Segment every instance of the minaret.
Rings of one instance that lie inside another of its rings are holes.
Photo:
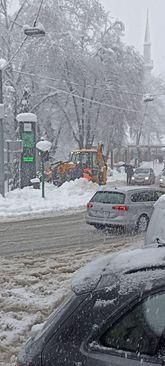
[[[147,14],[146,27],[144,40],[143,51],[144,63],[146,64],[144,65],[145,71],[145,76],[147,79],[151,77],[151,72],[153,68],[153,62],[151,58],[151,45],[150,34],[149,23],[149,19],[148,8],[147,10]]]

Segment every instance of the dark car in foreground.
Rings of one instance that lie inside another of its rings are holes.
[[[40,331],[27,341],[18,358],[17,366],[122,366],[153,366],[164,365],[165,357],[165,247],[155,247],[132,250],[99,258],[78,272],[73,281],[72,286],[73,293],[67,302],[57,311],[50,316]]]
[[[140,232],[146,231],[151,215],[153,211],[153,206],[160,196],[165,193],[164,191],[159,188],[153,187],[131,187],[131,186],[112,189],[108,185],[96,192],[87,205],[86,219],[86,223],[94,226],[99,229],[106,227],[121,227],[129,229],[136,229]]]
[[[145,185],[154,184],[155,182],[155,177],[154,170],[151,168],[137,168],[136,170],[135,168],[134,174],[131,179],[131,184],[133,184],[137,185],[137,184],[141,185]]]

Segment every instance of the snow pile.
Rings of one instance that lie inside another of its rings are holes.
[[[117,171],[115,168],[113,171],[113,175],[109,177],[108,178],[108,182],[115,182],[122,181],[126,182],[126,175],[125,170],[122,166],[120,169],[120,171]]]
[[[70,210],[72,214],[74,208],[75,209],[80,210],[85,208],[90,199],[99,188],[98,184],[90,182],[82,178],[74,181],[66,182],[60,187],[56,187],[52,184],[46,184],[45,189],[45,196],[44,200],[41,196],[41,189],[37,190],[32,188],[32,186],[21,189],[17,189],[13,191],[7,193],[5,197],[0,196],[0,219],[26,217],[29,216],[31,217],[38,216],[38,217],[47,215],[48,216],[54,215],[64,211]],[[123,181],[124,176],[123,173],[119,173],[116,171],[114,171],[114,175],[109,177],[108,181],[108,185],[112,182],[113,186],[115,182]]]
[[[64,210],[81,208],[85,206],[88,202],[92,196],[98,189],[98,185],[88,181],[84,179],[79,179],[69,182],[65,182],[60,188],[56,187],[52,184],[46,184],[45,195],[44,200],[41,196],[41,190],[34,189],[31,187],[26,187],[23,189],[17,189],[6,194],[6,197],[4,198],[0,195],[0,218],[26,216],[41,215],[50,214],[54,214]]]

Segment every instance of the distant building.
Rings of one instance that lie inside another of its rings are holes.
[[[143,50],[144,63],[145,75],[146,82],[151,76],[151,72],[154,66],[153,65],[153,60],[151,58],[151,40],[150,36],[149,19],[149,13],[147,8],[147,14],[146,25],[144,41]]]

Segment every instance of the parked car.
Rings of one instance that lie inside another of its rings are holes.
[[[159,181],[159,186],[163,188],[165,188],[165,170],[163,170],[160,176]]]
[[[159,188],[153,187],[131,187],[117,188],[113,190],[107,186],[103,189],[96,192],[87,205],[86,223],[94,226],[98,229],[102,229],[106,226],[119,227],[124,227],[128,229],[136,229],[140,232],[146,231],[153,209],[153,205],[164,192],[164,191]]]
[[[156,366],[164,364],[165,348],[165,247],[161,248],[156,247],[139,249],[106,256],[91,263],[81,270],[74,279],[72,285],[72,293],[68,301],[50,316],[38,333],[30,338],[22,349],[18,358],[17,366],[109,366],[134,366],[148,365]]]
[[[153,184],[155,183],[155,177],[154,170],[151,168],[137,168],[138,169],[135,169],[133,177],[132,175],[131,184],[137,184],[141,185],[146,184],[144,185]]]
[[[152,212],[151,220],[148,227],[145,239],[145,245],[154,245],[152,244],[157,243],[160,245],[164,245],[165,241],[165,195],[164,195],[160,197],[154,205],[153,214]]]

